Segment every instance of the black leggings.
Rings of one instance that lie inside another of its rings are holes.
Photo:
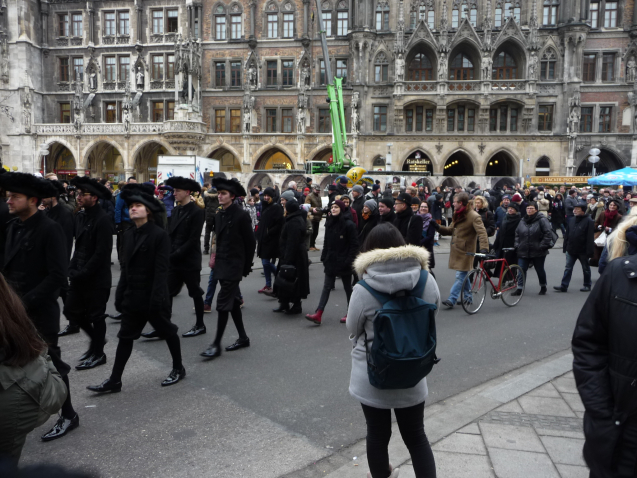
[[[436,471],[434,457],[424,429],[424,402],[407,408],[396,408],[394,411],[402,438],[409,451],[412,461],[416,478],[436,478]],[[386,478],[390,475],[388,447],[392,432],[391,415],[391,409],[379,409],[362,404],[367,426],[367,434],[366,441],[368,462],[372,478]]]
[[[324,284],[322,292],[317,310],[325,310],[330,294],[331,290],[334,288],[335,284],[336,277],[332,275],[325,273]],[[348,305],[351,296],[352,290],[352,274],[341,274],[341,278],[345,291]]]

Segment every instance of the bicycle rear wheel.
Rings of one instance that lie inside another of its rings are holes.
[[[516,265],[511,265],[503,271],[500,284],[501,298],[505,305],[512,307],[518,304],[524,293],[525,281],[523,279],[523,272],[520,266]],[[522,288],[519,289],[519,284],[521,278],[522,280]],[[515,293],[519,290],[520,291],[519,295],[512,295]]]
[[[482,269],[474,269],[468,273],[463,282],[460,297],[461,304],[465,312],[472,315],[478,312],[484,303],[487,293],[487,286],[488,280],[485,273]],[[466,293],[466,290],[470,290],[470,293]]]

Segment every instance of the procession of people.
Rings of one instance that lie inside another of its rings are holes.
[[[365,378],[365,343],[373,333],[374,310],[379,306],[363,290],[371,285],[378,293],[419,290],[421,300],[431,305],[433,321],[441,305],[451,310],[461,298],[464,278],[476,265],[468,253],[482,252],[520,265],[525,274],[517,279],[519,296],[530,268],[535,268],[542,296],[549,292],[545,263],[559,230],[564,238],[565,273],[552,292],[567,293],[576,261],[582,265],[584,281],[580,290],[588,293],[593,287],[591,266],[634,277],[633,266],[620,267],[612,260],[637,254],[637,198],[625,197],[623,189],[528,187],[428,189],[416,185],[382,190],[380,182],[350,185],[343,175],[324,191],[307,177],[307,188],[301,190],[291,181],[283,192],[276,187],[246,189],[238,180],[215,176],[203,186],[190,178],[172,177],[158,185],[130,179],[115,186],[102,178],[76,177],[65,185],[52,174],[46,177],[0,170],[0,294],[6,305],[0,304],[0,350],[0,376],[14,376],[20,366],[32,377],[41,377],[51,396],[39,409],[60,413],[56,424],[40,438],[45,442],[63,437],[79,426],[79,416],[72,404],[69,382],[70,365],[62,359],[61,337],[82,331],[88,339],[87,348],[73,367],[79,372],[106,365],[107,304],[111,295],[114,245],[121,274],[113,292],[118,343],[110,374],[102,383],[86,387],[93,393],[118,393],[125,387],[121,377],[139,337],[165,341],[172,362],[160,386],[172,386],[187,377],[181,351],[183,341],[206,333],[215,322],[204,315],[216,311],[216,330],[210,345],[199,354],[208,361],[220,357],[227,323],[231,317],[239,339],[225,347],[227,353],[251,346],[243,319],[244,294],[263,294],[278,300],[272,312],[303,317],[317,326],[338,319],[358,338],[367,334],[354,349],[350,393],[362,403],[370,434],[388,442],[390,418],[383,410],[395,408],[401,431],[422,420],[427,388],[424,376],[418,387],[390,391],[374,389]],[[577,380],[587,380],[592,371],[585,362],[592,354],[590,347],[604,347],[599,335],[606,317],[597,304],[590,305],[597,313],[592,318],[580,316],[574,344],[579,351]],[[0,419],[0,453],[17,462],[27,434],[44,421],[36,415],[23,424]],[[435,476],[435,464],[423,428],[416,426],[411,432],[414,469],[419,477]],[[448,268],[455,272],[455,281],[443,301],[434,275],[435,255],[441,236],[451,236]],[[173,299],[184,290],[192,300],[196,320],[190,329],[180,334],[173,320]],[[370,460],[371,477],[397,476],[377,443],[375,457]],[[334,317],[328,306],[331,293],[341,280],[348,306],[347,315]],[[324,282],[320,292],[310,288],[310,252],[319,252]],[[262,267],[265,284],[257,291],[241,290],[241,283],[252,271],[256,263]],[[618,289],[605,273],[600,282],[606,292]],[[9,390],[0,379],[0,403],[20,404],[3,400]],[[204,262],[211,268],[203,289],[201,276]],[[418,290],[421,271],[426,272],[426,288]],[[637,430],[634,418],[630,418],[626,429]],[[598,355],[593,365],[602,371]],[[592,409],[601,407],[589,397]],[[61,314],[69,323],[61,328]],[[590,446],[587,453],[592,457],[597,452]]]

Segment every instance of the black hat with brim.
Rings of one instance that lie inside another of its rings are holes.
[[[154,191],[155,189],[153,185],[148,183],[129,183],[122,187],[122,192],[127,191],[131,194],[131,193],[135,194],[141,192],[142,192],[151,196],[154,196]]]
[[[88,176],[82,177],[78,176],[72,179],[71,184],[78,189],[96,196],[101,199],[106,199],[111,200],[112,194],[108,188],[107,188],[98,181]]]
[[[587,209],[588,205],[585,200],[580,200],[576,202],[576,204],[572,207],[576,208],[580,208],[585,211]]]
[[[153,195],[149,194],[140,188],[130,188],[124,187],[119,195],[129,208],[133,203],[141,203],[149,209],[152,214],[157,214],[161,213],[163,209],[161,203],[155,199]]]
[[[61,195],[66,193],[66,190],[64,186],[60,181],[56,180],[50,180],[50,181],[57,191],[57,194],[53,197],[59,198]]]
[[[412,196],[408,193],[404,192],[406,193],[400,193],[396,199],[396,201],[399,201],[409,205],[412,203]]]
[[[42,178],[38,178],[31,174],[18,172],[11,172],[0,175],[0,185],[3,189],[14,193],[23,194],[29,197],[34,197],[39,199],[53,197],[57,196],[57,191],[54,185],[49,181]]]
[[[201,188],[200,184],[196,181],[192,179],[179,176],[174,176],[165,180],[165,184],[172,187],[174,189],[186,190],[192,192],[201,192]]]
[[[219,191],[227,191],[232,194],[236,197],[244,197],[248,195],[242,185],[237,181],[230,180],[225,178],[215,177],[213,180],[213,184],[215,188]]]

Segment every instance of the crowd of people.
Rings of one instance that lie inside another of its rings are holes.
[[[165,340],[173,364],[162,386],[174,385],[187,376],[181,353],[181,340],[207,333],[204,314],[217,310],[216,337],[200,355],[211,360],[221,355],[223,335],[231,316],[240,338],[224,349],[232,352],[251,345],[243,322],[241,280],[252,272],[255,256],[262,262],[265,285],[257,292],[278,300],[273,312],[291,315],[303,314],[303,303],[310,295],[310,252],[319,252],[325,279],[317,303],[304,317],[318,326],[329,317],[328,301],[338,279],[343,283],[349,313],[339,319],[353,335],[351,394],[361,402],[367,422],[371,477],[395,476],[386,455],[392,420],[386,410],[395,408],[399,427],[410,450],[417,477],[435,476],[435,463],[421,423],[427,391],[426,379],[410,390],[377,390],[366,379],[365,349],[373,334],[374,311],[378,306],[358,284],[361,280],[383,294],[415,289],[422,269],[430,273],[421,300],[451,309],[458,302],[465,277],[477,264],[468,253],[479,251],[521,266],[517,294],[521,294],[528,269],[535,268],[542,296],[549,290],[544,261],[561,231],[566,270],[555,292],[568,291],[575,262],[580,261],[584,274],[583,292],[592,290],[591,267],[616,268],[611,260],[637,253],[637,197],[618,189],[521,187],[485,188],[428,188],[414,184],[404,188],[376,183],[351,185],[344,175],[324,191],[308,177],[304,189],[291,181],[282,192],[277,186],[245,190],[238,180],[215,177],[202,186],[189,178],[172,177],[160,184],[137,182],[134,177],[113,186],[108,180],[80,176],[67,183],[50,174],[45,178],[23,173],[0,173],[0,178],[0,242],[0,374],[18,384],[20,373],[40,377],[40,388],[31,393],[38,410],[60,410],[60,416],[53,428],[42,436],[44,442],[60,438],[79,426],[79,417],[72,404],[68,376],[71,366],[63,362],[58,338],[83,331],[89,339],[88,348],[74,367],[85,371],[106,364],[106,307],[111,293],[113,244],[122,273],[114,291],[115,319],[121,322],[111,375],[100,384],[87,387],[92,393],[121,392],[122,375],[136,340],[141,336]],[[17,461],[27,433],[43,422],[41,415],[32,410],[28,423],[1,423],[0,451]],[[434,275],[435,252],[441,236],[451,236],[448,269],[455,271],[455,280],[446,299],[442,300]],[[173,299],[184,286],[195,309],[195,324],[179,337],[177,326],[171,320]],[[204,255],[210,268],[206,291],[200,286]],[[68,324],[60,331],[60,297]],[[321,250],[317,241],[322,223],[325,231]],[[7,394],[0,393],[0,403],[6,403]],[[26,391],[14,389],[16,397]]]

